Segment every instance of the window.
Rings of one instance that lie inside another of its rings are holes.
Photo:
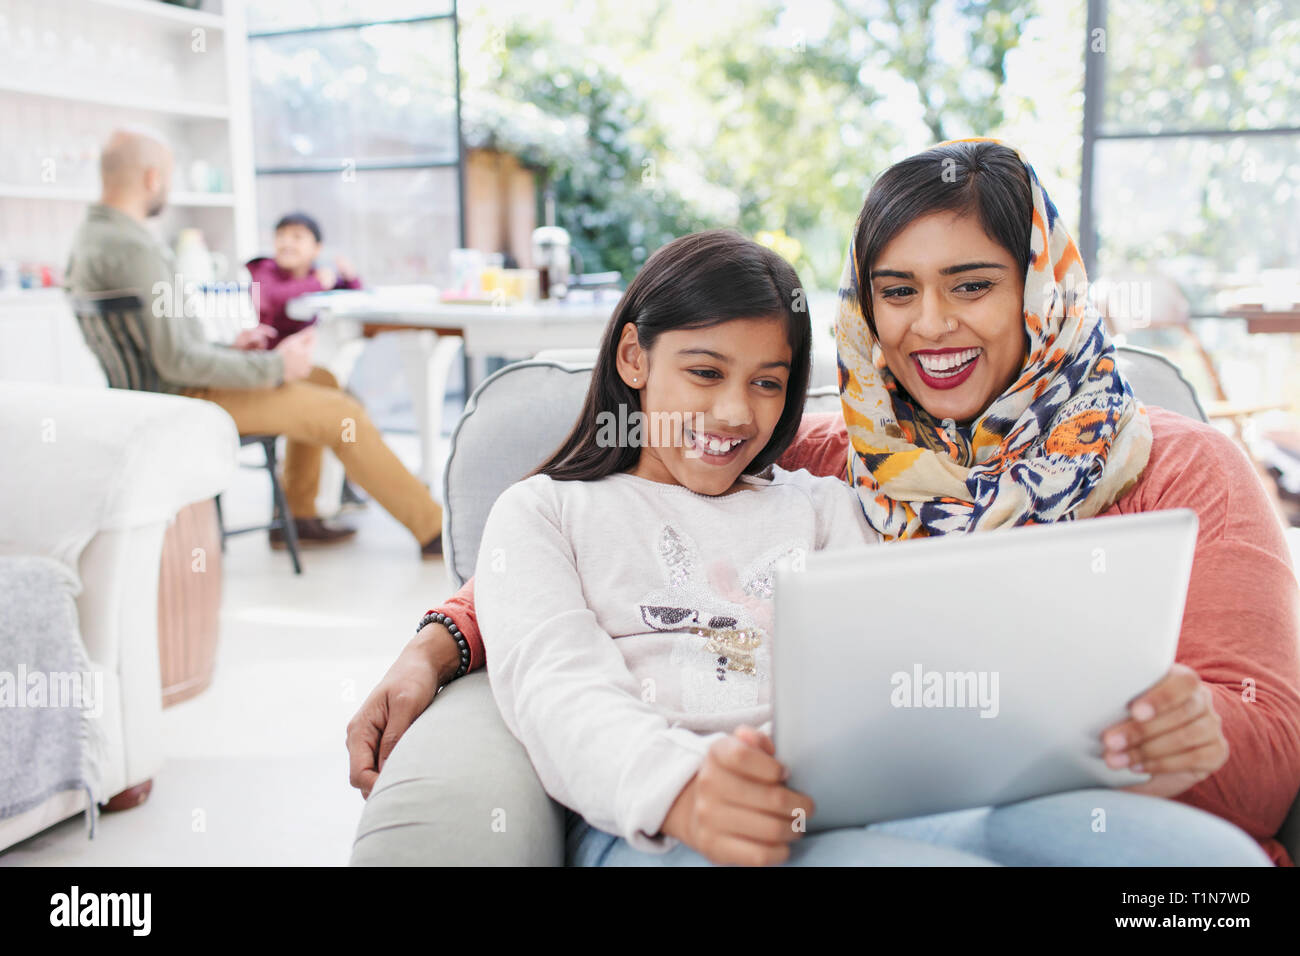
[[[1089,0],[1081,244],[1091,276],[1157,269],[1177,282],[1190,301],[1193,316],[1219,316],[1232,289],[1256,283],[1265,270],[1292,268],[1300,261],[1300,73],[1300,22],[1289,0],[1213,0],[1191,5],[1173,0],[1138,0],[1117,4]]]
[[[288,210],[303,210],[320,221],[326,245],[325,265],[335,253],[351,259],[365,283],[439,282],[451,249],[461,245],[463,229],[456,4],[434,0],[295,0],[249,7],[251,91],[261,239],[269,248],[273,223]]]

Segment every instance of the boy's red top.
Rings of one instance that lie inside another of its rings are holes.
[[[304,277],[299,278],[279,266],[273,258],[261,257],[250,261],[247,265],[254,286],[260,324],[273,328],[277,335],[267,343],[266,348],[271,350],[286,336],[314,324],[315,318],[300,321],[289,318],[286,311],[287,302],[298,296],[315,292],[326,291],[317,278],[314,270]],[[344,279],[340,277],[331,289],[361,289],[360,278]]]

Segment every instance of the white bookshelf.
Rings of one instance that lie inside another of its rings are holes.
[[[186,118],[226,120],[231,114],[225,105],[195,101],[176,100],[158,96],[108,92],[104,93],[88,88],[61,87],[38,83],[8,80],[0,82],[0,93],[12,93],[27,96]]]
[[[243,0],[205,0],[199,11],[154,0],[6,0],[0,7],[0,240],[0,261],[53,266],[61,274],[74,231],[99,193],[98,150],[113,128],[140,124],[160,131],[173,147],[176,161],[168,207],[149,227],[171,247],[180,228],[199,227],[210,249],[236,265],[256,254],[255,186],[249,113],[249,87]]]

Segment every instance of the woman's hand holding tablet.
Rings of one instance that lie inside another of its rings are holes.
[[[1167,797],[1182,793],[1221,768],[1228,760],[1229,748],[1222,727],[1222,719],[1215,710],[1211,691],[1194,670],[1176,662],[1163,678],[1129,705],[1131,717],[1106,729],[1102,734],[1106,764],[1113,768],[1125,767],[1152,775],[1152,779],[1144,783],[1122,788],[1131,792]]]

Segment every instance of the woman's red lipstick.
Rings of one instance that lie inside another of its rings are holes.
[[[928,387],[941,390],[952,389],[964,383],[974,371],[983,354],[982,349],[962,367],[956,374],[940,376],[933,375],[925,369],[918,356],[923,355],[946,355],[971,351],[972,347],[952,348],[930,350],[919,350],[911,353],[911,357],[920,378]]]

